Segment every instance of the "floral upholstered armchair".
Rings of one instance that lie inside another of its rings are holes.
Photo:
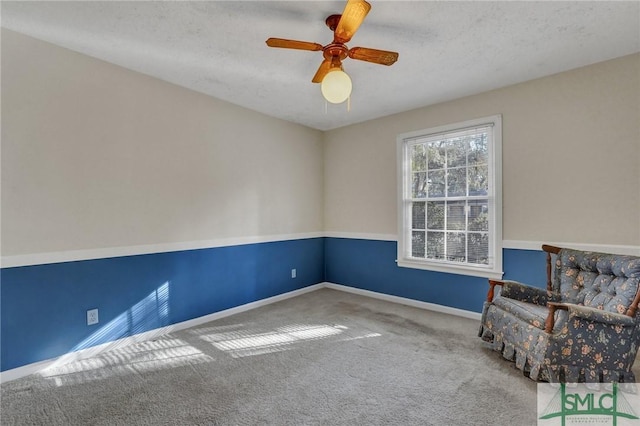
[[[635,382],[635,377],[631,370],[640,344],[640,314],[637,309],[640,301],[640,257],[571,250],[544,245],[543,250],[547,252],[547,290],[511,281],[489,281],[490,287],[487,300],[484,304],[479,335],[506,358],[515,361],[517,368],[528,374],[531,379],[555,382]],[[556,260],[552,275],[552,254]]]

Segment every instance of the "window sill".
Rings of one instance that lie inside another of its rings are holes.
[[[405,259],[395,261],[399,267],[427,270],[431,271],[479,277],[491,279],[502,279],[503,272],[486,268],[463,265],[457,265],[443,264],[421,261],[416,261]]]

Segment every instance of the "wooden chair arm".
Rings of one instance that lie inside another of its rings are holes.
[[[491,303],[493,301],[494,295],[494,289],[496,285],[502,286],[504,283],[501,281],[493,280],[489,280],[489,290],[487,296],[487,302]]]
[[[552,270],[551,261],[551,253],[556,255],[560,252],[561,248],[544,244],[541,249],[547,253],[546,259],[547,271],[547,291],[552,291],[551,270]]]
[[[543,246],[542,244],[542,250],[548,253],[553,254],[557,254],[560,252],[561,248],[554,246],[544,244]]]
[[[547,253],[547,291],[552,292],[551,271],[551,254],[558,254],[561,250],[561,248],[554,246],[544,244],[541,249]],[[493,280],[489,280],[489,285],[490,287],[487,296],[487,302],[491,303],[493,300],[495,292],[495,286],[498,285],[502,286],[504,284],[503,281]],[[640,298],[640,292],[639,295]]]
[[[554,325],[555,317],[554,319],[556,309],[567,310],[569,309],[565,304],[561,303],[553,302],[547,302],[547,307],[548,305],[549,310],[547,318],[545,322],[545,333],[551,333],[553,329]]]
[[[626,312],[625,313],[627,316],[634,317],[638,308],[638,306],[640,303],[640,285],[639,285],[637,290],[636,295],[633,301]]]

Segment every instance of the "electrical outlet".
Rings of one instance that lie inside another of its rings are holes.
[[[93,325],[98,323],[99,322],[98,309],[92,309],[87,311],[87,325]]]
[[[297,273],[296,269],[291,269],[291,278],[296,278],[297,274]]]

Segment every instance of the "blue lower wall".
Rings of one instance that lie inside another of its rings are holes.
[[[66,353],[202,316],[298,289],[324,281],[324,238],[306,239],[215,248],[21,267],[5,268],[0,271],[0,366],[2,371],[59,356]],[[99,308],[99,325],[86,326],[86,310]],[[297,269],[297,278],[291,279],[292,268]]]
[[[397,255],[397,243],[393,241],[365,240],[360,239],[329,238],[325,239],[325,279],[329,282],[401,297],[477,312],[481,312],[488,288],[487,279],[483,278],[398,267],[395,262]],[[516,280],[544,288],[546,284],[546,254],[541,251],[504,249],[503,256],[504,279]]]
[[[21,267],[5,268],[0,271],[0,366],[2,371],[60,356],[66,353],[217,312],[326,281],[353,287],[476,312],[480,312],[488,290],[487,279],[396,267],[396,242],[338,238],[312,238],[306,239],[134,256]],[[544,287],[546,279],[545,254],[541,251],[505,249],[504,253],[504,277]],[[99,308],[99,325],[86,326],[86,310]],[[297,269],[297,278],[291,279],[292,268]]]

